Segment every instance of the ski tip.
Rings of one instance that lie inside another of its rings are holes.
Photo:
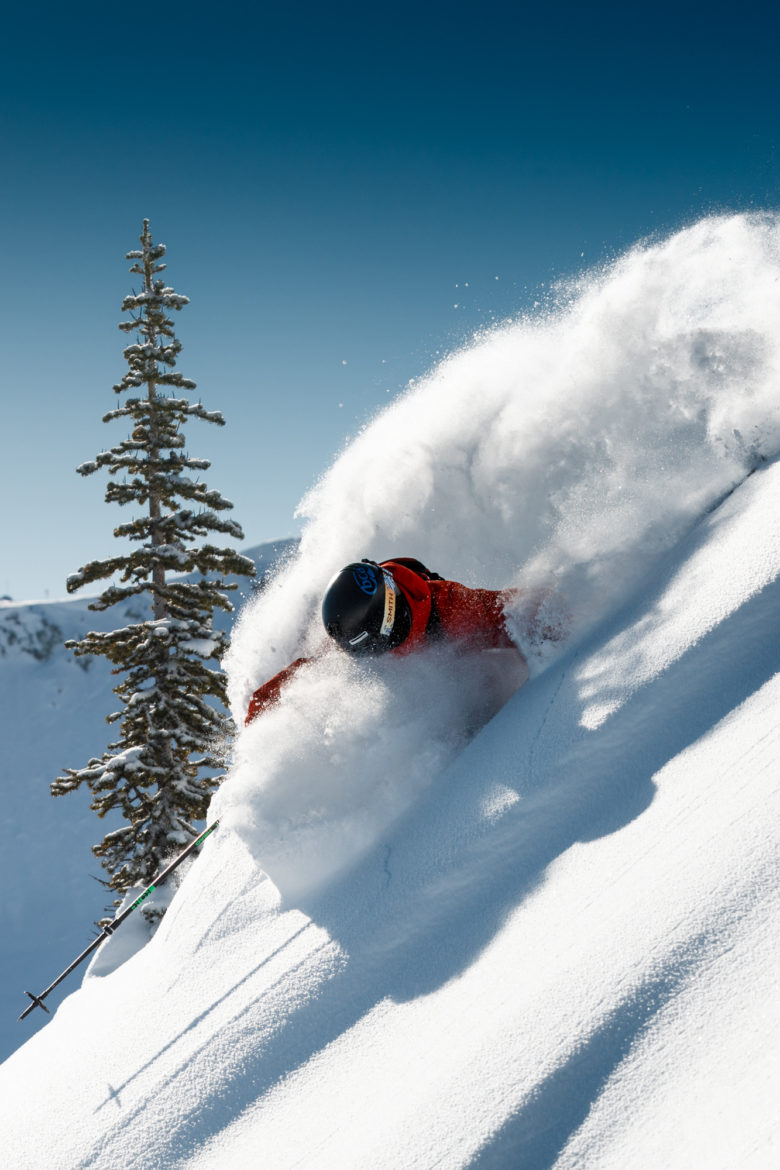
[[[33,1011],[36,1006],[41,1007],[47,1014],[51,1014],[40,996],[37,996],[30,992],[25,990],[24,994],[28,996],[32,1002],[18,1018],[20,1020],[24,1019],[29,1014]]]

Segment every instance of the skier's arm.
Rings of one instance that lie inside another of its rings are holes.
[[[486,589],[472,589],[452,580],[432,584],[432,595],[443,633],[450,639],[466,642],[474,648],[518,649],[506,630],[504,609],[508,594]]]
[[[295,674],[299,668],[312,660],[310,658],[300,657],[263,684],[252,694],[245,722],[245,726],[249,725],[257,716],[278,702],[282,690],[291,677]]]

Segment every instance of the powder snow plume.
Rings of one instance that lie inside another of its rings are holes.
[[[544,668],[545,656],[566,654],[601,618],[622,603],[707,508],[780,448],[780,219],[765,215],[708,218],[658,243],[639,245],[611,265],[559,288],[554,307],[489,332],[444,361],[375,419],[337,460],[300,506],[307,521],[299,549],[240,618],[227,664],[233,705],[240,720],[252,689],[298,655],[323,649],[319,605],[327,580],[347,562],[365,557],[416,556],[441,574],[475,586],[556,589],[570,615],[571,633],[566,643],[540,649],[520,604],[509,621],[535,673]],[[511,691],[512,681],[489,654],[476,661],[441,649],[409,658],[353,663],[333,649],[295,678],[279,707],[241,734],[229,779],[216,799],[215,810],[239,832],[282,892],[292,896],[338,871],[376,841]]]

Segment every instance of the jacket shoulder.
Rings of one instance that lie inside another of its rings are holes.
[[[411,570],[428,581],[439,581],[444,579],[439,574],[428,569],[422,562],[415,558],[405,557],[394,557],[389,560],[381,563],[384,565],[400,565]]]

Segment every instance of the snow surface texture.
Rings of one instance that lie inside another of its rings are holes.
[[[543,320],[510,326],[454,357],[361,435],[314,492],[301,550],[242,620],[231,659],[233,694],[240,711],[252,686],[316,638],[316,600],[328,575],[356,556],[416,555],[469,584],[557,585],[571,612],[571,639],[540,657],[525,615],[517,614],[533,677],[480,732],[479,725],[506,696],[495,691],[481,708],[471,693],[484,664],[443,652],[384,663],[354,664],[332,653],[297,678],[282,705],[240,736],[235,767],[213,803],[223,822],[191,868],[153,940],[105,978],[96,967],[49,1024],[0,1068],[4,1153],[18,1170],[175,1170],[323,1169],[609,1170],[769,1170],[778,1164],[777,1066],[778,779],[780,775],[780,416],[775,322],[780,308],[780,230],[774,219],[705,221],[588,279]]]

